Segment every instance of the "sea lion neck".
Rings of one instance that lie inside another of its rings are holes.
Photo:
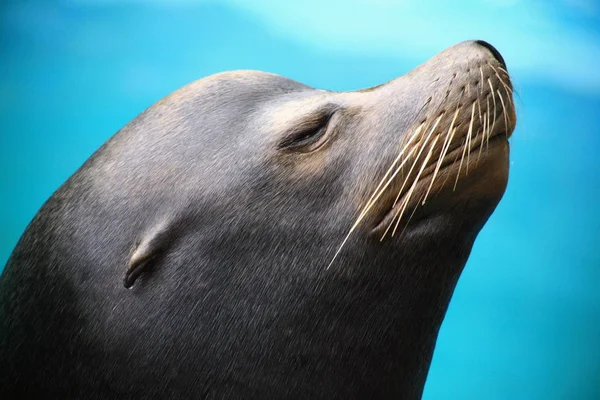
[[[436,250],[422,248],[416,239],[412,244],[409,238],[405,248],[412,246],[412,251],[393,251],[389,260],[369,253],[356,265],[341,257],[339,265],[322,274],[310,292],[312,296],[303,306],[295,309],[310,310],[310,319],[301,319],[303,328],[294,333],[304,332],[306,336],[299,349],[305,360],[311,355],[320,355],[307,365],[320,365],[323,374],[336,377],[338,383],[343,382],[348,398],[391,398],[414,399],[420,398],[441,324],[457,281],[471,249],[471,243],[442,242]],[[328,379],[315,378],[323,388],[329,388]],[[332,387],[331,396],[336,397]],[[311,285],[305,281],[304,287]]]
[[[263,369],[265,382],[285,382],[294,395],[274,386],[269,388],[282,397],[303,398],[388,398],[417,399],[422,392],[441,323],[457,281],[471,249],[472,237],[458,242],[452,237],[451,230],[443,237],[434,235],[444,224],[450,226],[453,221],[441,216],[431,222],[425,221],[410,230],[398,243],[386,242],[384,248],[368,247],[358,237],[334,265],[326,269],[328,249],[319,247],[319,240],[303,242],[304,253],[292,248],[296,238],[271,240],[264,245],[276,249],[278,263],[266,266],[261,255],[268,253],[263,249],[244,247],[239,237],[231,238],[230,244],[221,246],[218,257],[210,264],[216,266],[213,272],[207,271],[195,282],[187,282],[183,289],[199,287],[201,281],[209,292],[227,293],[227,311],[236,304],[243,304],[247,311],[242,319],[229,320],[228,337],[222,339],[228,347],[223,356],[278,360],[272,369]],[[211,324],[211,320],[194,316],[191,323]],[[246,337],[254,337],[254,347],[250,349],[244,347]],[[218,266],[224,265],[225,260],[229,260],[227,276]],[[239,364],[244,371],[252,369],[250,364]],[[252,292],[244,291],[243,284],[255,288]],[[302,254],[311,254],[313,258],[308,263]],[[220,276],[212,281],[207,281],[207,276]],[[247,260],[255,260],[249,266]]]

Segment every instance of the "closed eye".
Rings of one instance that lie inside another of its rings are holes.
[[[288,150],[306,152],[314,151],[325,142],[328,130],[328,126],[334,113],[332,110],[324,110],[311,115],[303,119],[293,126],[289,131],[285,133],[283,138],[279,144],[279,148]]]

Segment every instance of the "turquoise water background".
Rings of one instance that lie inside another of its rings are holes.
[[[479,236],[442,327],[424,395],[425,400],[442,399],[600,399],[600,9],[597,1],[487,1],[421,2],[381,0],[315,1],[230,0],[221,2],[181,0],[118,1],[114,0],[30,1],[3,0],[0,11],[0,266],[4,265],[23,230],[41,205],[105,140],[145,108],[177,88],[209,74],[234,69],[257,69],[281,74],[322,89],[351,90],[377,85],[404,73],[450,45],[466,39],[485,39],[500,49],[516,82],[519,123],[511,142],[511,177],[505,197]]]

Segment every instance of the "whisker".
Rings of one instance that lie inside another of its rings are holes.
[[[427,155],[421,166],[421,167],[412,185],[407,194],[407,202],[403,206],[400,211],[396,216],[397,218],[396,223],[392,232],[392,237],[394,236],[400,221],[408,204],[408,200],[412,197],[412,194],[419,181],[420,176],[428,163],[430,159],[438,139],[439,139],[439,136],[436,136],[431,145]]]
[[[381,196],[402,168],[405,163],[409,160],[416,147],[412,147],[408,154],[387,181],[385,181],[386,178],[394,168],[408,147],[419,135],[424,124],[423,122],[415,131],[414,133],[403,147],[400,152],[387,171],[377,187],[363,208],[359,216],[343,240],[326,269],[329,269],[339,254],[351,235],[361,222],[375,203]]]
[[[476,137],[477,133],[477,131],[473,130],[468,136],[468,143],[467,156],[466,175],[468,175],[469,170],[471,147],[471,141]],[[477,101],[478,107],[479,109],[479,101]]]
[[[503,115],[505,124],[505,128],[507,139],[508,137],[508,120],[507,113],[503,98],[499,90],[497,90],[497,93],[499,97],[503,110]]]
[[[509,75],[508,72],[499,66],[496,68],[493,64],[489,63],[487,63],[488,66],[493,69],[495,73],[498,77],[498,79],[502,80],[501,75],[505,75],[508,79]],[[504,74],[500,74],[499,71],[500,70],[505,73]]]
[[[507,75],[509,75],[508,71],[504,68],[502,66],[498,65],[497,68],[502,71]],[[488,63],[491,67],[495,69],[492,64]]]
[[[490,63],[487,64],[494,70],[496,76],[504,88],[507,96],[507,100],[514,109],[515,105],[512,96],[514,90],[511,85],[510,85],[502,79],[501,75],[498,70],[498,69],[504,73],[503,75],[507,78],[508,82],[510,82],[510,76],[507,70],[502,67],[498,65],[495,67]]]
[[[506,87],[508,86],[507,82],[506,82],[502,79],[501,75],[498,71],[492,64],[488,63],[488,64],[494,71],[496,76],[501,83]],[[497,68],[501,69],[505,74],[506,78],[510,79],[509,76],[508,72],[500,67]]]
[[[488,83],[490,87],[491,91],[490,93],[492,97],[493,103],[493,109],[494,121],[492,125],[492,127],[494,127],[496,122],[496,118],[497,106],[495,97],[495,93],[491,82],[489,78],[488,81]]]
[[[465,144],[463,145],[463,149],[461,157],[461,163],[460,161],[458,172],[453,190],[453,192],[456,188],[463,162],[466,150],[470,147],[470,138],[472,133],[474,120],[475,107],[475,103],[473,103],[472,108],[471,117],[470,121],[467,135],[465,139]],[[468,173],[468,165],[469,161],[467,161],[467,175]]]
[[[446,153],[450,145],[455,131],[454,126],[455,123],[460,110],[457,106],[457,109],[455,113],[451,123],[444,143],[435,169],[429,186],[422,203],[424,205],[432,187]]]
[[[487,113],[487,120],[488,122],[486,136],[486,154],[488,154],[489,148],[489,140],[491,136],[492,130],[495,122],[495,118],[494,117],[494,121],[491,125],[490,122],[491,118],[490,117],[490,111],[489,96],[486,97]]]
[[[509,86],[501,80],[499,80],[500,82],[503,86],[508,95],[510,95],[512,94],[514,90]]]
[[[512,98],[513,92],[514,94],[514,89],[510,86],[505,83],[505,82],[498,78],[498,76],[496,73],[496,78],[497,76],[499,83],[500,81],[500,85],[496,85],[497,89],[503,88],[505,92],[507,95],[508,96]]]
[[[391,181],[397,174],[405,162],[407,157],[393,175],[387,182],[385,181],[388,176],[394,169],[394,168],[404,153],[404,152],[420,134],[425,123],[422,123],[415,131],[408,141],[403,147],[398,155],[394,160],[391,165],[386,172],[371,196],[367,202],[367,203],[361,212],[360,217],[364,216],[368,211],[373,204],[377,199],[373,200],[378,193],[382,185],[386,182],[385,186],[381,191],[385,190]],[[414,151],[414,147],[410,152]]]
[[[508,89],[505,85],[504,88],[504,90],[507,96],[507,99],[510,104],[512,108],[516,108],[515,107],[514,101],[512,97],[512,92],[509,87]]]
[[[433,134],[443,115],[442,113],[437,119],[426,138],[422,142],[418,152],[412,164],[410,169],[405,178],[401,187],[398,191],[398,193],[392,205],[392,208],[395,207],[400,197],[407,182],[411,175],[413,170],[416,165],[432,134]],[[393,224],[394,219],[396,218],[397,214],[393,218],[380,239],[381,242],[385,237],[390,228]],[[400,204],[399,209],[403,209],[408,201],[410,197],[406,195],[402,200]],[[436,142],[438,137],[436,136]]]
[[[497,76],[499,80],[502,85],[503,86],[506,93],[507,97],[510,102],[512,107],[514,107],[514,103],[512,97],[514,90],[508,85],[496,74],[496,78]]]
[[[398,199],[399,199],[406,184],[411,175],[413,170],[417,163],[431,136],[437,127],[440,121],[443,116],[443,113],[437,118],[435,123],[431,129],[425,140],[423,140],[422,144],[418,153],[416,156],[414,161],[398,193],[393,203],[392,207],[396,206]]]
[[[383,241],[389,231],[394,224],[397,214],[396,215],[395,214],[385,230],[380,238],[380,242]],[[406,204],[407,204],[410,198],[407,196],[403,198],[401,203],[400,204],[399,208],[404,208]]]
[[[453,165],[456,164],[460,156],[461,156],[461,152],[457,150],[457,154],[456,154],[452,163]],[[446,176],[443,183],[440,186],[444,188],[447,182],[450,177],[450,174],[446,174]],[[454,136],[458,129],[456,128],[454,128],[452,135]],[[457,148],[460,149],[460,146]]]
[[[508,84],[508,83],[503,80],[498,71],[493,65],[488,63],[488,64],[494,71],[496,76],[505,89],[508,99],[511,103],[511,106],[514,107],[514,103],[512,100],[512,93],[515,91]],[[507,78],[509,77],[508,71],[507,71],[501,67],[497,67],[504,72]]]
[[[481,81],[480,94],[483,94],[484,77],[483,71],[481,66],[478,68],[480,69]]]
[[[356,229],[360,223],[368,213],[375,203],[381,196],[385,190],[391,183],[395,177],[402,168],[405,163],[409,160],[416,147],[412,147],[406,158],[402,162],[396,169],[383,186],[379,191],[380,192],[375,191],[367,205],[364,207],[359,216],[352,226],[340,245],[326,269],[329,269],[341,251],[351,235]]]
[[[483,146],[484,146],[484,142],[486,135],[486,127],[487,117],[484,113],[483,118],[483,124],[480,136],[481,136],[481,142],[479,148],[477,160],[476,165],[479,165],[479,162]]]

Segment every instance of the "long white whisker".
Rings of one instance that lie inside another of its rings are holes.
[[[509,74],[507,70],[499,65],[496,67],[503,72],[508,76]],[[489,66],[497,72],[496,68],[490,63],[488,63]]]
[[[491,91],[490,93],[492,97],[493,103],[493,109],[494,121],[492,125],[492,127],[494,127],[496,122],[497,102],[496,104],[495,93],[495,92],[490,80],[491,79],[488,79],[488,83],[490,87]]]
[[[423,141],[419,151],[415,158],[413,163],[395,199],[392,206],[393,208],[397,203],[398,199],[399,199],[406,184],[411,175],[413,170],[417,163],[423,151],[428,143],[430,138],[434,132],[443,116],[442,113],[436,120],[433,126],[430,130],[428,135]]]
[[[391,236],[394,236],[400,221],[408,204],[408,199],[410,199],[414,190],[417,185],[418,181],[430,158],[437,142],[440,136],[436,136],[433,142],[425,159],[422,164],[420,169],[412,185],[407,194],[407,200],[401,209],[401,210],[397,216],[397,221],[395,225],[394,229]]]
[[[389,231],[394,224],[395,219],[398,214],[395,214],[385,230],[380,238],[380,241],[383,241]],[[405,196],[402,200],[400,204],[399,209],[401,209],[405,207],[409,200],[409,196]]]
[[[460,161],[458,172],[453,190],[453,191],[456,190],[457,183],[459,178],[465,154],[465,153],[470,146],[470,140],[473,129],[474,118],[475,108],[475,103],[473,103],[472,108],[471,117],[470,121],[467,135],[465,139],[465,144],[463,145],[463,149],[461,157],[461,163]],[[468,160],[467,162],[467,175],[468,173]]]
[[[486,139],[486,155],[489,149],[489,140],[491,136],[492,130],[495,122],[495,118],[494,117],[494,121],[491,125],[490,122],[491,118],[490,117],[490,110],[489,97],[490,96],[486,97],[487,113],[486,111],[488,124],[487,126]]]
[[[507,137],[508,137],[508,119],[507,112],[503,98],[499,90],[497,90],[497,93],[499,97],[503,110],[503,114],[505,125],[504,129],[505,129]]]
[[[486,127],[487,117],[484,113],[483,118],[483,124],[481,134],[481,141],[479,149],[478,154],[476,165],[480,164],[479,163],[480,158],[483,146],[484,146],[484,142],[486,134]]]
[[[505,83],[501,76],[501,75],[498,71],[492,64],[488,63],[488,64],[494,71],[497,78],[505,85],[506,85],[506,81]],[[508,72],[500,67],[497,68],[501,69],[504,73],[505,72],[506,77],[508,78],[509,75]]]
[[[484,94],[483,93],[484,77],[482,68],[480,65],[479,69],[480,71],[481,81],[480,94]]]
[[[508,75],[508,71],[504,68],[500,66],[497,67]]]
[[[507,95],[508,101],[510,102],[512,107],[514,107],[514,103],[512,99],[512,94],[514,90],[504,81],[500,75],[501,75],[498,71],[493,65],[488,63],[488,64],[494,71],[498,79],[503,86]],[[497,67],[505,73],[506,77],[510,76],[509,75],[508,72],[504,69],[500,67]]]
[[[455,131],[454,126],[455,123],[460,110],[460,108],[457,108],[451,123],[441,152],[434,172],[429,186],[421,205],[424,205],[436,178],[440,168],[448,149],[450,145]]]
[[[391,167],[388,170],[371,196],[367,203],[363,208],[359,216],[343,240],[326,269],[329,269],[339,254],[351,235],[375,203],[381,196],[385,190],[390,184],[402,168],[404,164],[408,161],[410,156],[416,147],[412,147],[407,156],[397,168],[387,181],[385,181],[386,178],[394,168],[403,154],[408,147],[418,136],[423,126],[422,123],[401,150],[400,153],[393,162]],[[386,183],[382,186],[383,181]]]
[[[395,207],[411,175],[413,170],[417,163],[431,136],[435,131],[440,121],[444,114],[440,114],[436,120],[433,126],[429,131],[429,133],[426,137],[422,142],[418,153],[415,158],[411,167],[405,178],[401,187],[393,203],[392,208]],[[392,219],[380,239],[381,242],[385,237],[390,228],[393,224],[394,219],[399,215],[397,213]],[[408,195],[402,201],[398,209],[404,209],[409,199]],[[437,135],[435,141],[437,141]]]
[[[385,190],[390,184],[406,162],[412,154],[417,147],[413,147],[409,152],[406,157],[398,167],[382,188],[377,192],[375,196],[372,196],[371,201],[365,206],[357,219],[345,237],[341,244],[338,248],[332,259],[326,269],[329,269],[341,251],[351,235],[355,230],[364,218],[375,203],[381,196]]]
[[[390,177],[386,182],[386,179],[394,169],[396,165],[408,147],[418,137],[422,130],[424,123],[422,123],[416,130],[414,133],[403,147],[398,155],[394,160],[391,165],[386,172],[378,185],[364,207],[360,214],[359,218],[363,217],[369,210],[377,199],[374,200],[380,190],[381,186],[385,183],[385,187],[381,191],[385,190],[390,183],[397,174],[406,161],[407,157],[396,170],[392,177]],[[411,152],[414,151],[414,146],[411,150]]]

